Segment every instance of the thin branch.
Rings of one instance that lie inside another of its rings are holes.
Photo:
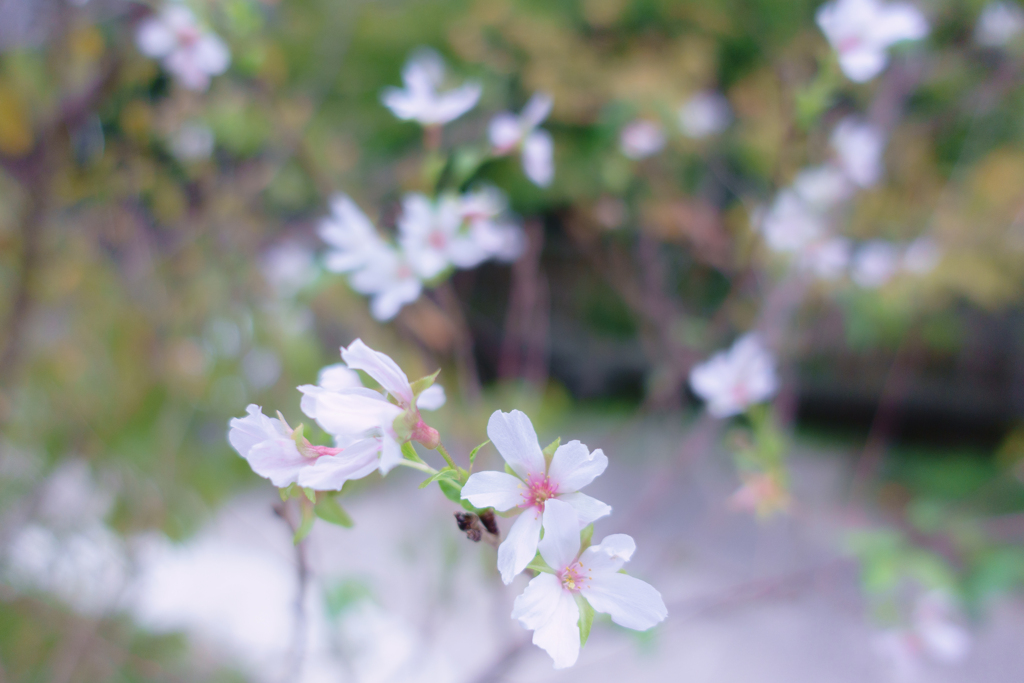
[[[310,573],[306,552],[306,541],[302,540],[295,544],[295,552],[297,579],[297,591],[294,607],[294,622],[291,648],[288,667],[284,679],[285,683],[301,680],[305,657],[307,628],[307,616],[305,608],[305,601]],[[288,506],[284,503],[274,504],[274,511],[287,525],[293,536],[298,530],[300,522],[293,520]]]

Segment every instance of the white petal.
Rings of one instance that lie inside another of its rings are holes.
[[[316,394],[315,414],[306,413],[316,420],[324,430],[331,434],[346,437],[358,437],[369,431],[390,426],[402,411],[400,407],[390,404],[381,395],[369,390],[350,389],[345,392],[321,392]]]
[[[422,410],[436,410],[442,407],[446,401],[446,396],[443,386],[435,384],[421,392],[417,399],[417,407]]]
[[[230,52],[224,41],[214,34],[206,32],[197,42],[193,48],[194,52],[194,58],[199,68],[210,75],[217,75],[225,72],[230,63]]]
[[[329,391],[339,391],[354,388],[361,388],[363,385],[358,373],[341,363],[323,367],[318,374],[318,385]]]
[[[524,502],[525,486],[521,480],[504,472],[489,471],[476,473],[470,476],[462,490],[462,498],[467,500],[476,507],[480,508],[493,507],[500,511],[508,510]]]
[[[511,527],[504,542],[498,548],[497,567],[501,575],[503,582],[507,585],[532,561],[536,554],[542,525],[541,514],[537,508],[529,508],[522,513]]]
[[[546,187],[551,184],[554,174],[553,149],[553,141],[549,133],[544,130],[536,130],[529,135],[523,143],[522,156],[524,171],[528,178],[537,185],[541,187]]]
[[[277,487],[281,488],[296,482],[301,471],[313,464],[313,460],[302,456],[299,452],[294,441],[289,438],[281,438],[265,441],[254,446],[245,457],[256,474],[268,479]]]
[[[376,320],[383,322],[390,320],[395,317],[404,305],[414,302],[420,296],[422,285],[419,280],[412,278],[389,285],[387,288],[375,294],[371,302],[371,313]]]
[[[479,100],[482,90],[480,84],[470,83],[440,95],[439,94],[436,104],[429,121],[424,121],[428,123],[445,124],[458,118],[473,108]]]
[[[556,612],[561,595],[564,591],[561,581],[555,575],[548,573],[541,573],[532,579],[523,593],[516,597],[511,617],[520,621],[522,626],[530,630],[535,630],[548,624]]]
[[[401,445],[395,438],[390,435],[390,430],[386,429],[383,434],[382,439],[379,469],[382,475],[385,475],[403,460],[403,456],[401,450]]]
[[[537,127],[541,122],[547,118],[551,111],[553,104],[553,99],[549,94],[542,92],[537,92],[530,99],[521,111],[520,118],[520,123],[524,130],[531,130]]]
[[[886,6],[879,21],[876,25],[873,37],[887,44],[898,42],[904,40],[917,40],[927,36],[929,29],[927,21],[921,12],[915,7],[908,3],[893,3]]]
[[[558,495],[557,499],[572,505],[578,516],[581,529],[594,521],[611,513],[612,507],[596,499],[579,492]]]
[[[283,436],[288,437],[288,432],[278,419],[268,417],[263,414],[260,406],[251,403],[247,408],[247,416],[243,418],[232,418],[229,422],[228,442],[245,458],[247,454],[258,443]]]
[[[167,55],[175,48],[177,41],[173,31],[163,20],[157,17],[152,17],[142,22],[136,33],[136,43],[140,51],[145,55],[152,58],[161,58]]]
[[[546,563],[554,570],[561,571],[575,561],[580,549],[580,523],[574,508],[569,504],[557,499],[549,499],[545,504],[543,519],[544,534],[537,547]]]
[[[589,574],[596,575],[616,573],[621,569],[625,562],[629,560],[635,550],[635,544],[632,538],[623,534],[616,534],[604,538],[599,545],[592,546],[584,551],[580,558],[581,574],[585,575]]]
[[[322,456],[311,466],[306,468],[298,475],[298,485],[320,491],[333,490],[341,490],[346,481],[360,479],[378,469],[380,460],[381,442],[376,438],[369,438],[357,442],[344,449],[342,453],[332,456]]]
[[[647,583],[634,577],[618,573],[599,573],[595,572],[581,589],[581,593],[596,611],[609,614],[614,622],[621,626],[641,631],[649,629],[667,617],[667,609],[659,592]]]
[[[548,472],[551,482],[556,485],[559,493],[568,493],[578,491],[590,483],[605,470],[608,464],[608,460],[601,449],[597,449],[591,453],[587,447],[577,440],[573,440],[558,447],[553,456]]]
[[[888,61],[888,55],[884,50],[866,46],[858,49],[846,51],[839,56],[840,67],[849,78],[856,82],[865,82],[877,76],[885,67]]]
[[[572,595],[568,591],[560,590],[554,610],[546,624],[535,629],[532,642],[544,650],[552,657],[555,670],[569,667],[576,663],[580,651],[579,609]]]
[[[530,420],[525,414],[517,410],[506,413],[499,410],[494,412],[489,419],[487,431],[488,437],[505,460],[520,477],[525,480],[531,475],[543,476],[546,472],[546,463],[536,433]]]
[[[493,117],[489,124],[488,132],[491,145],[500,153],[506,153],[519,144],[523,138],[518,117],[509,112],[503,112]]]
[[[387,355],[372,349],[359,339],[355,339],[347,348],[342,348],[341,352],[342,358],[348,367],[354,370],[363,370],[376,381],[391,395],[397,399],[405,406],[412,405],[413,395],[409,380],[406,375],[396,363]]]

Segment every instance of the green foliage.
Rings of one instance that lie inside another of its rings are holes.
[[[580,593],[574,593],[573,596],[578,607],[579,611],[579,616],[578,623],[580,634],[580,641],[581,647],[586,645],[589,637],[595,614],[595,610]]]
[[[351,517],[344,509],[337,500],[337,496],[329,493],[320,494],[319,499],[315,503],[314,509],[317,517],[333,524],[347,528],[353,527],[354,523]]]

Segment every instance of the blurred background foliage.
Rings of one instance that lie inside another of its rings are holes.
[[[250,401],[298,412],[297,384],[312,382],[319,367],[337,360],[337,347],[358,336],[400,359],[412,377],[457,366],[462,325],[472,334],[473,362],[486,389],[483,400],[447,381],[461,415],[442,418],[469,444],[486,414],[532,381],[535,420],[553,421],[569,410],[602,404],[620,411],[693,407],[684,385],[690,366],[753,324],[766,282],[782,277],[783,265],[767,260],[750,227],[750,214],[802,168],[828,158],[828,131],[843,115],[869,109],[877,86],[846,81],[813,18],[817,3],[806,0],[394,0],[373,3],[324,0],[200,0],[190,4],[231,47],[232,65],[204,94],[183,90],[134,46],[134,27],[150,11],[145,4],[114,0],[1,0],[0,42],[0,504],[8,537],[50,471],[69,459],[84,459],[115,494],[107,521],[123,535],[156,527],[179,539],[194,531],[220,500],[257,482],[224,440],[226,421]],[[965,593],[979,597],[1024,579],[1016,518],[1024,508],[1024,437],[1012,428],[1024,415],[1024,86],[1020,45],[982,50],[970,39],[982,1],[938,0],[922,4],[933,26],[928,41],[897,47],[893,67],[917,79],[885,150],[886,182],[861,194],[843,221],[848,236],[908,241],[927,231],[945,254],[934,273],[872,290],[816,285],[789,332],[787,393],[799,433],[859,447],[886,401],[899,404],[888,435],[899,440],[875,486],[880,509],[897,530],[853,543],[866,562],[869,589],[887,590],[900,562],[962,574]],[[481,140],[493,112],[519,108],[536,89],[552,93],[557,176],[549,191],[531,186],[511,158],[488,162],[477,177],[503,187],[542,245],[534,268],[490,264],[454,277],[455,310],[440,297],[424,297],[388,326],[372,321],[364,299],[318,266],[315,228],[330,195],[343,190],[387,226],[402,192],[426,188],[420,128],[393,118],[378,99],[414,49],[427,44],[442,52],[456,75],[483,83],[480,106],[445,131],[444,149]],[[727,96],[736,121],[721,138],[696,140],[671,132],[665,153],[637,162],[619,152],[618,131],[639,115],[674,131],[678,104],[708,88]],[[15,680],[35,680],[43,664],[18,659],[28,641],[45,650],[52,613],[5,594],[0,651]],[[540,315],[547,323],[538,368],[506,363],[513,292],[526,278],[542,284]],[[133,657],[176,649],[109,622]],[[213,131],[212,154],[182,155],[180,135],[192,124]],[[154,680],[141,664],[126,680]]]

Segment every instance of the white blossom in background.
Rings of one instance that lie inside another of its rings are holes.
[[[798,267],[813,274],[820,279],[831,281],[843,277],[850,263],[852,248],[850,241],[841,237],[830,237],[807,246],[800,254],[798,260]]]
[[[575,534],[587,525],[611,512],[611,507],[578,491],[606,470],[608,459],[600,448],[591,452],[586,446],[575,440],[559,446],[548,464],[539,444],[537,436],[529,417],[517,410],[507,413],[494,411],[488,422],[488,437],[515,474],[494,471],[474,473],[462,488],[462,497],[478,508],[492,507],[501,512],[517,508],[522,510],[498,550],[498,568],[505,584],[509,584],[516,575],[523,571],[536,554],[542,527],[542,514],[553,499],[573,506],[578,523]]]
[[[313,282],[317,274],[315,258],[312,249],[297,240],[286,240],[273,245],[264,252],[261,259],[261,270],[265,279],[278,295],[287,298],[293,296]]]
[[[748,333],[737,340],[729,350],[719,352],[703,363],[694,367],[690,374],[690,384],[695,393],[707,403],[708,412],[714,417],[723,418],[741,413],[750,406],[765,400],[777,392],[778,384],[774,364],[774,360],[757,333]]]
[[[160,60],[164,68],[169,72],[187,89],[202,91],[209,87],[211,77],[223,73],[230,65],[230,52],[226,44],[215,34],[201,27],[191,10],[179,3],[168,3],[156,14],[144,20],[139,24],[136,34],[136,43],[140,51],[147,56]]]
[[[772,205],[760,220],[759,228],[769,248],[776,252],[799,253],[809,245],[822,239],[827,231],[827,223],[821,212],[802,199],[795,190],[788,189],[780,191]]]
[[[401,215],[398,220],[399,242],[409,262],[418,276],[425,280],[437,277],[450,267],[473,268],[491,256],[464,226],[463,206],[459,197],[447,194],[434,201],[422,194],[412,193],[405,196]]]
[[[177,158],[183,161],[199,161],[209,158],[214,150],[215,140],[213,131],[204,123],[197,121],[190,121],[181,125],[170,138],[170,150]]]
[[[851,276],[854,282],[858,285],[865,288],[879,288],[888,283],[897,273],[901,264],[901,254],[899,248],[889,242],[882,240],[872,240],[860,246],[855,253],[852,261]]]
[[[507,198],[498,188],[491,186],[481,186],[461,196],[461,214],[468,227],[471,238],[488,256],[504,262],[512,262],[519,258],[525,249],[525,238],[521,226],[511,220],[507,215],[508,207]]]
[[[922,236],[913,241],[905,250],[902,259],[902,266],[904,270],[916,275],[926,275],[937,267],[942,257],[942,252],[938,245],[930,237]]]
[[[541,556],[554,573],[542,572],[532,579],[523,593],[515,600],[512,616],[526,628],[534,631],[532,642],[546,651],[552,657],[556,670],[572,666],[577,660],[581,646],[580,615],[577,597],[582,598],[597,612],[609,614],[613,622],[623,627],[641,631],[648,630],[667,617],[667,609],[659,592],[647,583],[619,571],[635,552],[635,543],[629,535],[616,534],[605,537],[600,544],[581,550],[580,523],[575,510],[571,505],[556,499],[549,501],[543,512],[544,536],[538,545]]]
[[[905,2],[884,3],[879,0],[833,0],[818,9],[816,16],[817,23],[838,55],[840,67],[848,78],[856,82],[865,82],[877,76],[888,64],[888,48],[899,41],[923,39],[929,33],[929,26],[923,14],[914,6]]]
[[[629,123],[620,133],[620,148],[623,154],[632,159],[637,160],[649,157],[661,151],[666,143],[666,134],[660,125],[649,120],[639,119]]]
[[[553,103],[552,98],[545,93],[538,92],[531,97],[519,115],[509,112],[502,112],[494,116],[490,122],[488,131],[493,153],[497,155],[506,155],[520,149],[525,174],[535,184],[541,187],[546,187],[551,184],[554,176],[553,141],[550,133],[538,127],[550,114]]]
[[[809,208],[822,212],[829,210],[852,196],[854,189],[844,172],[831,163],[802,170],[793,181],[792,189],[796,194]]]
[[[913,616],[913,628],[925,651],[935,660],[947,664],[954,664],[962,661],[969,655],[972,645],[972,635],[961,625],[952,599],[945,593],[938,591],[932,591],[919,597],[915,606]]]
[[[444,92],[438,92],[444,82],[445,72],[444,62],[438,53],[430,49],[420,49],[403,66],[402,77],[404,88],[391,87],[384,90],[381,99],[397,118],[404,120],[413,120],[424,126],[437,126],[446,124],[462,116],[476,105],[481,94],[481,86],[476,83],[468,83]]]
[[[369,219],[347,195],[336,195],[330,202],[331,214],[322,220],[318,229],[318,234],[330,248],[325,259],[325,267],[332,272],[347,273],[363,267],[386,245]]]
[[[1019,36],[1024,30],[1024,9],[1014,2],[997,1],[989,3],[982,11],[976,24],[974,36],[976,42],[980,45],[987,47],[1000,47],[1007,44]]]
[[[885,143],[884,135],[876,126],[853,117],[847,117],[838,123],[831,136],[830,142],[837,155],[839,164],[850,180],[864,189],[877,184],[883,173],[882,159]]]
[[[685,135],[691,138],[699,139],[720,133],[726,129],[731,122],[732,116],[731,109],[726,98],[717,92],[707,91],[695,94],[680,108],[679,115],[680,128]]]

